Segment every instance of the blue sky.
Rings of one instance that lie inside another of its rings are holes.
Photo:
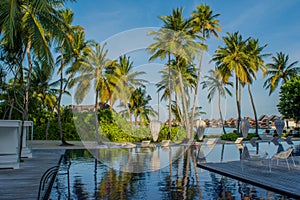
[[[157,99],[153,86],[160,78],[158,72],[163,67],[163,62],[149,63],[148,58],[142,49],[145,41],[135,34],[140,31],[147,30],[151,27],[158,27],[162,26],[162,22],[158,18],[159,15],[169,15],[175,7],[184,7],[184,14],[187,18],[196,7],[202,3],[208,4],[214,12],[220,14],[219,19],[222,26],[221,38],[228,32],[232,33],[238,31],[244,38],[251,37],[259,39],[261,45],[268,44],[264,52],[274,54],[281,51],[289,55],[291,62],[299,60],[300,50],[300,15],[299,11],[300,5],[300,0],[290,0],[286,1],[278,0],[251,0],[235,1],[231,0],[221,1],[216,0],[206,1],[174,0],[170,1],[154,0],[149,1],[145,0],[77,0],[77,3],[69,3],[68,6],[74,11],[75,15],[74,25],[82,25],[85,29],[87,38],[92,39],[100,43],[104,41],[113,41],[116,43],[108,44],[108,48],[110,52],[115,52],[119,49],[131,49],[129,53],[136,66],[139,71],[146,71],[147,75],[143,78],[147,79],[150,83],[149,88],[149,92],[153,99],[152,104],[157,107]],[[269,115],[274,114],[279,114],[276,107],[278,103],[278,89],[273,95],[269,96],[267,91],[262,86],[264,81],[260,73],[252,87],[254,97],[258,113],[258,115],[265,114]],[[209,104],[206,98],[206,91],[199,90],[198,103],[207,114],[202,118],[218,118],[218,113],[216,101]],[[208,51],[205,56],[206,60],[203,67],[203,76],[213,67],[208,62],[218,46],[223,46],[222,40],[209,39],[208,44]],[[232,117],[236,117],[236,108],[234,98],[228,98],[222,103],[223,111],[227,118]],[[245,89],[242,101],[242,116],[253,116],[253,115],[247,91]],[[136,50],[131,50],[135,47],[128,47],[133,43],[137,45]],[[266,58],[266,63],[271,62],[270,58]],[[121,38],[123,42],[116,42]]]

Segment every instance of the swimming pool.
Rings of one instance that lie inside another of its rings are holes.
[[[148,152],[140,152],[141,149],[137,148],[135,153],[132,149],[100,149],[96,151],[106,158],[101,161],[97,161],[88,150],[67,150],[65,156],[67,159],[62,163],[60,171],[57,176],[50,195],[51,199],[153,199],[233,199],[260,199],[281,199],[286,197],[282,195],[224,176],[205,170],[201,169],[196,166],[196,156],[197,150],[191,148],[176,155],[176,148],[170,146],[169,151],[161,151],[160,147],[149,149],[152,154]],[[130,171],[118,170],[129,157],[124,156],[124,152],[128,152],[134,156],[130,158],[142,156],[147,163],[154,168],[143,171]],[[159,157],[160,159],[151,164],[152,160],[146,156],[149,154],[153,157],[156,151],[160,152]],[[161,161],[169,158],[172,162],[164,166]],[[161,165],[156,169],[154,164],[158,165],[158,161]],[[69,163],[71,163],[69,170],[65,170]],[[118,159],[121,165],[116,165]],[[171,160],[170,156],[175,158]]]

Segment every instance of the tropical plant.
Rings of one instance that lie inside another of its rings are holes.
[[[184,117],[184,125],[186,129],[190,131],[190,125],[188,115],[187,101],[184,89],[182,70],[180,67],[180,63],[183,58],[187,62],[192,62],[195,54],[197,54],[202,45],[194,41],[193,35],[188,34],[190,30],[189,21],[183,17],[183,9],[177,9],[172,10],[172,15],[166,16],[161,18],[164,22],[164,27],[156,32],[152,32],[151,35],[156,35],[153,40],[157,41],[148,47],[150,53],[154,55],[150,58],[155,58],[159,57],[163,59],[168,55],[168,64],[170,67],[170,59],[171,53],[174,57],[176,69],[178,73],[180,89],[181,98],[183,103]],[[171,95],[168,103],[171,104]],[[192,137],[188,133],[187,138]],[[170,123],[170,117],[169,118],[169,125]],[[168,114],[170,115],[170,109]]]
[[[57,82],[54,82],[50,83],[54,69],[50,66],[44,64],[44,65],[40,66],[38,62],[35,62],[34,64],[31,82],[36,87],[31,89],[32,97],[36,101],[32,101],[37,103],[40,104],[34,108],[36,109],[31,109],[39,112],[44,113],[47,119],[47,125],[45,133],[46,139],[48,138],[48,132],[50,124],[50,121],[53,115],[57,100],[57,96],[58,90],[54,88],[57,84]],[[34,117],[32,117],[35,122],[37,122],[34,118]],[[38,125],[42,125],[40,124],[35,124]],[[33,112],[32,115],[33,116]]]
[[[138,76],[142,75],[146,72],[141,72],[133,71],[133,62],[130,61],[130,57],[125,56],[120,56],[118,62],[114,71],[114,76],[112,79],[113,84],[114,82],[115,88],[115,94],[121,102],[120,102],[122,107],[123,106],[126,108],[130,122],[131,125],[132,123],[132,117],[129,105],[128,103],[133,92],[135,91],[136,87],[144,87],[144,83],[148,82],[143,79],[138,78]]]
[[[200,40],[202,44],[202,49],[200,55],[199,66],[197,70],[198,70],[197,79],[195,86],[196,86],[194,92],[192,114],[192,120],[194,117],[197,101],[198,89],[200,81],[202,64],[203,60],[204,52],[207,50],[206,41],[212,35],[216,37],[218,40],[218,32],[221,32],[221,24],[220,26],[219,21],[217,18],[221,15],[219,14],[214,14],[209,5],[202,4],[196,7],[196,8],[191,15],[190,23],[192,27],[192,34],[197,36]],[[193,122],[191,126],[193,127]]]
[[[300,95],[299,97],[300,91],[300,76],[296,76],[281,86],[279,94],[279,104],[277,105],[279,113],[280,112],[286,118],[293,118],[296,122],[300,122],[300,116],[299,112],[300,108]]]
[[[250,98],[251,104],[253,109],[256,126],[256,135],[258,135],[258,121],[257,114],[254,102],[253,96],[251,90],[251,85],[253,82],[253,78],[255,81],[256,77],[256,73],[260,70],[264,73],[266,69],[264,64],[263,57],[269,56],[267,55],[269,54],[263,54],[261,53],[262,51],[267,45],[259,46],[259,41],[256,39],[251,38],[248,40],[247,47],[247,52],[250,57],[250,66],[248,66],[248,70],[251,75],[249,82],[246,83],[248,87],[248,91]]]
[[[44,62],[51,64],[53,60],[49,45],[49,39],[56,39],[63,36],[61,28],[64,23],[63,22],[57,8],[63,6],[64,1],[53,1],[55,0],[45,1],[36,0],[30,1],[10,1],[6,0],[0,2],[0,17],[1,43],[5,45],[9,49],[19,50],[20,52],[10,51],[20,56],[17,72],[21,74],[20,78],[20,82],[23,86],[24,81],[23,76],[24,69],[23,68],[23,63],[25,60],[25,54],[27,57],[28,65],[27,72],[28,72],[26,84],[24,91],[24,109],[23,116],[24,120],[28,120],[28,110],[29,96],[28,92],[30,87],[31,81],[30,83],[31,77],[33,60],[32,58],[33,54],[40,62]]]
[[[276,56],[272,56],[272,58],[273,62],[266,65],[267,67],[267,71],[263,74],[266,78],[265,82],[264,83],[264,87],[269,90],[269,95],[271,95],[276,89],[280,85],[285,83],[292,78],[296,76],[300,71],[300,67],[296,66],[298,63],[298,61],[295,61],[289,64],[289,55],[284,54],[283,52],[276,53]]]
[[[211,61],[215,61],[217,68],[222,76],[222,80],[226,83],[232,75],[233,72],[235,75],[235,90],[236,102],[238,113],[237,129],[239,133],[239,126],[241,119],[241,83],[247,83],[251,81],[251,75],[249,72],[249,67],[253,66],[248,62],[250,61],[249,56],[247,52],[247,43],[248,39],[244,40],[241,35],[237,32],[233,33],[234,34],[227,33],[227,36],[223,37],[223,40],[225,44],[225,47],[220,47],[216,50],[214,55]]]
[[[95,93],[95,111],[97,111],[99,107],[99,102],[98,104],[99,96],[99,92],[106,89],[107,86],[105,74],[105,69],[112,64],[112,61],[109,59],[107,57],[108,50],[105,49],[105,43],[102,47],[97,43],[93,43],[91,46],[92,50],[89,53],[85,59],[80,61],[81,66],[78,68],[79,76],[74,78],[70,83],[70,87],[77,85],[77,88],[75,94],[75,99],[77,103],[81,103],[84,99],[90,89],[93,88]],[[98,143],[100,143],[98,131],[98,121],[96,118],[95,122],[96,126],[96,138]],[[92,86],[93,83],[93,87]]]
[[[59,94],[57,99],[57,103],[58,123],[59,131],[62,143],[62,145],[69,145],[64,139],[62,130],[61,115],[61,105],[62,97],[66,92],[66,90],[78,69],[79,65],[80,67],[79,61],[85,57],[89,51],[89,41],[85,41],[85,37],[82,26],[72,26],[73,18],[74,18],[74,14],[71,9],[65,9],[60,11],[64,24],[68,27],[64,29],[64,37],[60,39],[57,49],[58,53],[60,53],[56,60],[56,64],[59,68],[57,72],[60,77],[58,81],[59,85]],[[69,68],[65,69],[68,64]]]
[[[138,117],[140,120],[140,125],[142,125],[149,124],[150,120],[150,116],[154,117],[158,114],[157,113],[149,104],[149,103],[152,99],[150,95],[147,95],[146,97],[146,90],[139,87],[133,92],[129,101],[129,108],[131,112],[132,113],[133,113],[135,120],[135,126],[139,125],[138,124]]]
[[[221,97],[222,97],[226,98],[226,94],[232,96],[232,95],[228,87],[226,86],[233,86],[233,83],[231,82],[224,82],[222,79],[221,75],[217,69],[213,70],[208,71],[209,75],[204,76],[205,81],[204,81],[200,84],[203,84],[203,89],[207,88],[208,92],[208,96],[207,97],[209,101],[210,102],[211,102],[216,92],[218,93],[218,107],[221,121],[224,134],[226,134],[221,108]]]

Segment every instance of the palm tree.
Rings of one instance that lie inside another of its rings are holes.
[[[240,100],[241,96],[241,83],[246,83],[250,82],[251,78],[251,74],[249,72],[248,66],[253,66],[249,64],[250,59],[247,53],[247,43],[248,39],[244,40],[241,35],[237,32],[233,33],[234,34],[227,33],[227,37],[223,37],[223,41],[225,42],[225,47],[220,47],[216,50],[214,55],[211,61],[215,61],[217,68],[220,72],[222,77],[222,80],[226,83],[233,73],[235,74],[235,86],[236,102],[238,113],[237,130],[239,134],[239,124],[241,120],[241,104]]]
[[[202,47],[199,43],[195,42],[193,36],[189,34],[190,28],[189,21],[183,17],[183,9],[177,9],[172,10],[172,15],[166,16],[161,18],[164,22],[164,28],[153,34],[158,35],[154,38],[157,42],[149,46],[150,52],[154,53],[154,58],[160,57],[164,59],[167,54],[171,54],[175,57],[176,65],[175,65],[178,72],[182,102],[183,102],[184,116],[184,126],[188,131],[187,138],[191,138],[190,131],[191,133],[188,114],[187,101],[186,96],[184,90],[183,79],[181,70],[180,65],[180,60],[184,59],[190,62],[192,61],[194,56]],[[168,59],[168,63],[170,66],[170,55]],[[169,109],[171,104],[169,100]]]
[[[146,97],[146,90],[139,87],[132,93],[129,103],[129,107],[131,112],[133,113],[135,120],[135,126],[139,125],[138,124],[138,118],[140,118],[140,124],[146,124],[150,122],[150,116],[154,117],[158,114],[157,113],[150,105],[149,107],[149,103],[152,99],[150,95],[147,95]]]
[[[198,34],[198,36],[201,40],[203,44],[203,46],[200,57],[198,72],[197,77],[196,86],[194,91],[193,104],[192,118],[194,117],[197,101],[198,89],[200,81],[200,79],[202,64],[204,53],[207,49],[205,43],[206,43],[206,39],[210,38],[211,35],[215,36],[215,38],[219,38],[217,32],[221,32],[221,25],[219,24],[219,20],[216,18],[220,16],[220,14],[214,14],[213,12],[208,5],[202,4],[198,6],[197,6],[195,11],[192,13],[190,22],[192,27],[192,30],[193,34]],[[193,128],[193,123],[192,126]]]
[[[106,81],[105,72],[104,74],[106,68],[111,65],[112,61],[109,59],[107,57],[108,50],[105,49],[106,43],[102,47],[97,43],[92,43],[92,49],[85,59],[80,61],[82,67],[78,68],[78,73],[82,73],[79,76],[74,78],[70,84],[70,88],[77,84],[77,89],[75,93],[75,99],[77,103],[81,103],[90,89],[92,84],[95,92],[95,112],[98,113],[99,104],[98,102],[99,98],[99,93],[101,90],[105,90],[107,86]],[[96,138],[99,145],[100,141],[98,131],[98,120],[96,119],[95,125],[96,131]]]
[[[28,94],[32,70],[32,53],[36,56],[39,61],[51,64],[53,60],[49,45],[49,39],[56,39],[63,36],[61,26],[64,24],[58,11],[56,8],[61,7],[65,1],[56,1],[52,0],[48,1],[44,0],[42,1],[38,0],[26,1],[11,1],[7,0],[5,1],[1,1],[0,6],[0,28],[2,36],[1,43],[5,44],[10,49],[18,49],[22,52],[17,54],[21,56],[17,71],[21,73],[21,83],[23,83],[23,66],[22,64],[26,54],[28,63],[28,74],[26,84],[24,91],[24,111],[23,115],[24,120],[28,120],[28,104],[29,98]]]
[[[80,66],[80,60],[85,58],[90,50],[89,46],[89,41],[85,41],[85,35],[82,27],[78,26],[73,26],[71,25],[73,21],[74,14],[70,8],[65,10],[61,10],[60,13],[62,16],[64,23],[67,27],[64,31],[65,38],[64,36],[59,42],[60,46],[57,48],[60,53],[56,60],[56,63],[59,67],[58,72],[57,72],[60,77],[59,81],[59,94],[57,100],[58,124],[62,145],[69,145],[64,139],[62,130],[61,115],[61,105],[62,97],[66,92],[66,90],[74,76]],[[66,65],[70,65],[69,68],[65,69]],[[68,78],[64,77],[66,76],[68,75]]]
[[[278,52],[280,53],[276,53],[276,57],[272,56],[273,63],[270,63],[265,66],[267,66],[267,70],[264,74],[264,75],[267,79],[264,83],[264,87],[269,90],[269,95],[271,95],[276,89],[280,84],[282,81],[282,84],[286,83],[287,81],[296,76],[300,71],[300,67],[297,67],[298,61],[295,61],[289,64],[289,55],[284,54],[283,52]]]
[[[146,72],[133,72],[133,62],[130,61],[130,57],[128,57],[125,55],[119,57],[119,60],[114,71],[114,76],[112,79],[113,84],[114,82],[115,88],[115,95],[120,99],[121,103],[126,108],[129,118],[131,126],[132,124],[132,118],[128,102],[129,102],[131,96],[134,91],[135,91],[135,87],[145,87],[143,83],[147,83],[147,81],[143,80],[136,77],[142,75]]]
[[[224,128],[223,118],[221,110],[221,96],[225,98],[226,98],[226,94],[232,95],[230,91],[227,86],[233,86],[233,83],[231,82],[224,82],[220,74],[217,70],[211,70],[207,73],[209,73],[209,75],[204,76],[205,81],[204,81],[200,84],[203,84],[203,89],[206,88],[207,88],[209,92],[207,97],[210,103],[214,97],[216,90],[218,94],[218,107],[223,130],[224,134],[226,134],[225,127]]]
[[[44,0],[18,1],[6,0],[0,2],[0,28],[2,36],[1,43],[5,44],[10,49],[19,49],[18,55],[20,55],[17,73],[21,73],[20,80],[20,84],[24,85],[23,71],[24,71],[23,67],[24,61],[28,62],[27,71],[27,80],[24,89],[24,105],[22,115],[22,128],[24,125],[24,121],[28,120],[29,91],[31,83],[32,70],[33,66],[33,61],[32,56],[35,56],[40,62],[49,64],[50,66],[53,62],[52,53],[51,53],[49,44],[52,39],[57,41],[64,36],[63,31],[66,27],[58,10],[63,6],[64,0]],[[23,127],[21,130],[21,139],[23,136]],[[20,145],[22,148],[22,141]],[[28,58],[25,60],[25,56]]]
[[[175,118],[180,119],[179,121],[183,123],[184,121],[182,117],[182,113],[183,114],[180,110],[179,103],[179,96],[181,95],[180,84],[179,75],[177,69],[176,62],[177,61],[172,59],[170,63],[171,63],[170,67],[166,68],[165,68],[161,71],[162,77],[161,81],[156,84],[157,88],[158,88],[158,92],[163,91],[163,96],[162,94],[161,100],[167,99],[169,97],[169,93],[174,93],[175,99],[176,100],[171,102],[175,102],[176,112],[176,113],[180,115],[175,115],[174,114]],[[194,66],[190,63],[183,59],[181,59],[179,65],[182,73],[184,88],[185,93],[187,98],[190,99],[190,96],[188,95],[190,90],[195,87],[196,77],[196,71]],[[174,113],[175,112],[171,109],[172,113]],[[171,105],[173,109],[173,103]]]
[[[258,136],[258,121],[257,114],[254,102],[253,96],[251,90],[251,84],[253,83],[253,79],[257,79],[256,78],[255,72],[256,74],[258,70],[262,70],[260,71],[265,72],[265,67],[264,63],[263,58],[264,57],[268,56],[268,54],[261,54],[262,50],[268,45],[259,46],[259,42],[257,39],[249,38],[247,46],[248,46],[247,51],[251,58],[250,64],[252,65],[248,67],[249,72],[251,75],[251,77],[248,83],[247,82],[248,88],[248,92],[250,97],[251,103],[253,109],[256,126],[256,133]]]
[[[58,90],[54,88],[58,83],[57,81],[50,83],[54,69],[50,66],[45,65],[41,66],[40,66],[38,62],[35,62],[35,64],[33,68],[32,78],[31,83],[36,86],[32,92],[32,98],[36,99],[35,103],[36,102],[39,102],[42,108],[41,108],[40,112],[45,112],[46,110],[47,120],[47,124],[45,134],[47,140],[49,127],[50,125],[50,121],[52,117],[57,100],[57,96]]]

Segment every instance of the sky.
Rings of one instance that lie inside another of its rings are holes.
[[[174,0],[170,1],[156,0],[149,1],[145,0],[77,0],[77,2],[66,4],[75,12],[73,25],[80,25],[84,27],[87,39],[95,40],[101,44],[107,43],[110,58],[114,59],[121,55],[125,54],[130,56],[137,71],[143,71],[147,73],[141,77],[149,81],[147,91],[152,97],[151,104],[156,111],[160,107],[160,116],[162,120],[166,119],[166,110],[163,102],[158,103],[159,94],[156,93],[155,85],[160,79],[159,71],[163,68],[165,62],[158,60],[151,62],[148,61],[149,57],[145,50],[152,41],[147,34],[149,30],[156,30],[164,24],[157,16],[171,15],[172,9],[183,7],[184,11],[184,16],[188,18],[196,6],[203,3],[209,5],[215,14],[220,14],[219,18],[222,29],[219,40],[212,38],[207,41],[208,49],[203,63],[201,80],[206,75],[209,70],[214,68],[213,63],[209,62],[215,51],[220,46],[224,46],[222,38],[227,32],[232,33],[238,31],[244,38],[251,37],[259,39],[260,45],[268,44],[263,53],[268,53],[274,55],[278,52],[282,52],[289,55],[290,63],[300,59],[300,15],[299,11],[300,5],[300,0],[248,0],[238,1],[228,0],[224,1],[212,0],[203,1],[195,0]],[[252,87],[253,94],[258,116],[264,114],[271,115],[275,114],[280,115],[277,109],[279,88],[270,97],[263,87],[264,80],[260,72]],[[217,97],[210,103],[208,103],[207,96],[207,91],[200,88],[198,98],[198,105],[207,113],[201,117],[205,119],[219,118],[219,113],[217,107]],[[233,96],[222,100],[222,111],[225,118],[236,117],[237,113],[234,94],[234,88],[232,88]],[[248,116],[253,117],[253,112],[249,98],[248,92],[244,88],[242,100],[242,117]],[[266,64],[271,62],[271,57],[265,59]],[[93,102],[86,101],[86,104],[92,104]],[[71,101],[66,97],[65,102]],[[94,98],[86,98],[90,100]]]

